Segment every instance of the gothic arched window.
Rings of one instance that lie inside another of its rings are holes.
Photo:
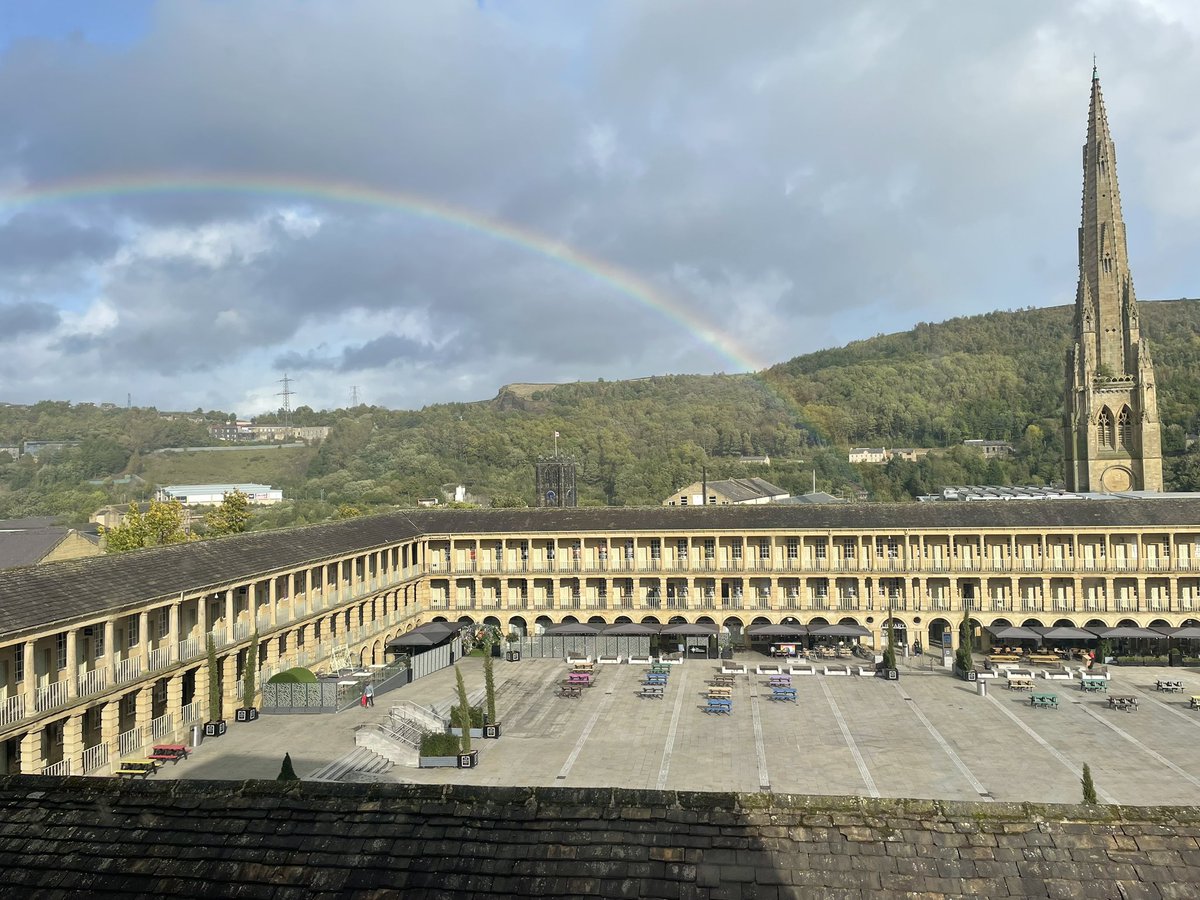
[[[1132,418],[1129,406],[1124,406],[1119,415],[1117,425],[1117,446],[1121,448],[1129,448],[1132,444]]]
[[[1106,407],[1100,411],[1098,418],[1098,436],[1100,447],[1111,448],[1115,447],[1114,434],[1114,426],[1113,417],[1111,411]]]

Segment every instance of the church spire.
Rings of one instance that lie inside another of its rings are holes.
[[[1160,439],[1154,377],[1149,352],[1140,334],[1137,305],[1129,264],[1116,168],[1116,155],[1094,58],[1086,142],[1083,149],[1084,183],[1078,245],[1079,272],[1076,298],[1075,341],[1067,361],[1067,392],[1064,422],[1068,489],[1084,491],[1162,490]]]

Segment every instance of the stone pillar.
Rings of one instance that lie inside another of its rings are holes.
[[[182,727],[183,689],[184,672],[178,672],[168,678],[167,682],[166,711],[171,716],[177,730]]]
[[[149,625],[149,610],[143,610],[137,614],[139,646],[139,654],[148,662],[150,642]]]
[[[100,708],[100,741],[109,748],[110,767],[115,771],[116,763],[120,759],[119,748],[119,721],[120,705],[119,698],[113,698],[104,703]]]
[[[228,641],[233,640],[233,632],[236,610],[235,593],[233,589],[228,589],[225,593],[225,606],[224,623]]]
[[[83,775],[84,727],[84,713],[81,711],[67,718],[63,724],[63,760],[69,760],[69,772],[73,775]]]
[[[24,677],[21,689],[25,699],[25,714],[30,717],[35,713],[37,678],[35,645],[34,641],[26,641],[22,646]]]
[[[226,710],[236,709],[240,704],[238,697],[240,685],[237,675],[237,652],[230,652],[218,661],[223,673],[222,680],[222,689],[223,703]]]
[[[150,724],[153,718],[153,687],[151,682],[136,690],[135,713],[135,723],[136,727],[143,729],[144,740],[150,740]]]
[[[210,628],[210,624],[208,621],[208,606],[209,598],[207,594],[197,598],[197,629],[202,649],[204,648],[206,636]]]
[[[66,633],[66,667],[61,676],[67,680],[68,697],[78,697],[78,628],[67,628]]]
[[[108,672],[108,681],[115,679],[116,657],[117,651],[115,637],[115,619],[110,617],[103,623],[104,647],[104,665]]]
[[[268,582],[268,592],[269,620],[272,628],[276,627],[278,620],[278,577],[271,577]],[[292,577],[289,573],[286,577],[290,580]]]
[[[20,773],[30,775],[41,775],[46,765],[42,748],[42,731],[40,727],[21,736],[19,743],[20,761]]]

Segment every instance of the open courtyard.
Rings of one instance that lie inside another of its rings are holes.
[[[1101,802],[1139,805],[1200,803],[1200,711],[1189,707],[1191,694],[1200,694],[1200,670],[1114,667],[1108,693],[1083,693],[1078,681],[1039,681],[1038,691],[1057,694],[1058,708],[1031,708],[1030,695],[990,681],[987,697],[924,660],[904,667],[899,682],[847,675],[793,677],[797,701],[772,701],[766,675],[736,675],[731,715],[711,715],[705,711],[708,682],[720,668],[715,661],[691,661],[672,668],[662,700],[639,697],[645,666],[623,664],[598,666],[596,683],[575,700],[558,696],[557,689],[569,669],[563,661],[545,659],[496,664],[497,707],[504,734],[500,740],[473,740],[479,761],[476,769],[390,767],[355,744],[355,729],[388,720],[390,705],[403,700],[444,710],[454,699],[454,669],[446,669],[377,698],[377,705],[332,715],[265,716],[253,724],[231,724],[225,737],[206,740],[187,761],[161,768],[154,778],[275,779],[286,751],[301,779],[497,785],[597,786],[698,791],[772,792],[975,800],[1079,802],[1081,766],[1089,763]],[[460,662],[471,696],[482,693],[482,664],[477,657]],[[1139,708],[1128,713],[1109,708],[1108,695],[1136,696]],[[1183,681],[1182,693],[1160,693],[1154,688],[1159,678]],[[750,672],[764,658],[746,656]]]

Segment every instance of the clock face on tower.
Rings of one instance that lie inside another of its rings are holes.
[[[1104,490],[1110,492],[1124,492],[1132,489],[1133,479],[1130,470],[1122,466],[1111,466],[1103,471],[1101,478],[1101,485]]]

